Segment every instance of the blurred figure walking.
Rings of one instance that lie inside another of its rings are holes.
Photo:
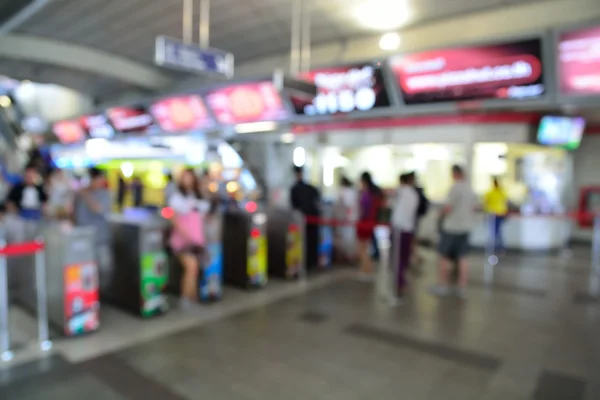
[[[475,222],[475,209],[478,202],[461,166],[456,165],[451,168],[454,182],[442,211],[443,219],[441,236],[439,246],[440,262],[437,285],[430,289],[433,295],[444,296],[449,294],[449,273],[451,260],[458,260],[459,278],[459,296],[465,298],[468,282],[468,261],[466,257],[469,249],[469,236]]]
[[[340,221],[344,221],[344,225],[340,226],[336,229],[337,248],[339,249],[343,262],[354,262],[356,255],[356,231],[355,224],[358,218],[358,194],[351,182],[347,177],[342,177],[340,184],[340,191],[335,206],[335,218]]]
[[[315,187],[305,182],[303,176],[303,168],[295,166],[294,170],[296,181],[291,189],[290,196],[292,209],[299,211],[306,217],[319,217],[320,213],[320,193]],[[314,223],[307,223],[305,227],[305,244],[306,266],[309,270],[317,268],[319,259],[318,255],[319,239],[319,225]]]
[[[359,208],[358,223],[356,233],[359,241],[358,250],[361,278],[368,280],[372,279],[373,267],[373,259],[369,253],[369,249],[374,237],[374,228],[377,220],[380,192],[374,183],[369,172],[364,172],[360,178],[361,188],[359,202]]]
[[[400,183],[392,213],[391,221],[393,230],[393,240],[392,245],[393,255],[393,259],[396,263],[397,291],[397,295],[400,299],[404,296],[404,292],[406,285],[405,273],[409,265],[413,249],[413,237],[416,225],[419,197],[416,190],[411,184],[409,174],[404,174],[400,176]]]
[[[484,197],[484,210],[490,216],[491,230],[494,234],[494,254],[501,254],[505,252],[504,242],[502,236],[502,227],[505,221],[508,210],[508,201],[507,196],[500,184],[498,178],[494,177],[492,180],[492,188],[488,191]]]

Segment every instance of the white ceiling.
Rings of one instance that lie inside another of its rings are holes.
[[[153,64],[154,41],[157,35],[181,37],[182,0],[48,0],[46,5],[11,33],[56,40],[99,50],[148,66]],[[311,21],[311,38],[313,45],[371,35],[379,29],[361,24],[356,12],[362,4],[370,3],[384,12],[377,17],[383,22],[399,22],[402,28],[418,26],[462,14],[526,3],[541,2],[550,0],[306,0],[310,9]],[[211,0],[210,29],[211,46],[234,52],[238,65],[262,57],[289,51],[292,0]],[[59,83],[99,97],[106,97],[118,92],[132,89],[128,83],[62,66],[53,66],[21,60],[0,59],[0,73],[20,79]],[[15,4],[26,5],[30,0],[0,0],[0,14],[7,14]],[[169,79],[178,80],[184,77],[179,73],[163,72]],[[194,33],[198,31],[198,1],[194,1],[196,18]]]

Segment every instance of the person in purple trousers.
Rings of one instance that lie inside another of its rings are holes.
[[[417,212],[419,204],[419,196],[416,190],[410,183],[410,178],[409,174],[404,174],[400,176],[400,186],[397,193],[392,213],[391,223],[393,232],[392,251],[392,259],[396,264],[397,290],[397,294],[399,301],[403,298],[406,285],[405,273],[408,268],[411,257],[414,231],[416,226]]]

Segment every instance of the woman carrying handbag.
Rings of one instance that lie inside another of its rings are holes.
[[[170,239],[170,246],[182,265],[183,271],[181,282],[181,300],[182,306],[187,307],[198,300],[198,284],[200,265],[200,260],[205,251],[204,218],[210,207],[209,202],[204,199],[201,192],[199,183],[193,171],[188,169],[182,172],[177,189],[170,197],[168,201],[169,206],[174,212],[173,227]]]

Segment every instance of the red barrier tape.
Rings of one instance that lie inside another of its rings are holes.
[[[31,255],[44,250],[44,242],[38,242],[34,241],[32,242],[28,242],[12,244],[8,245],[4,247],[0,248],[0,256],[8,257],[17,256]]]
[[[312,225],[321,225],[334,227],[351,226],[356,226],[357,228],[370,229],[379,226],[389,227],[390,223],[386,223],[371,221],[353,221],[345,220],[329,219],[312,216],[306,216],[305,219],[306,223]],[[570,219],[580,223],[593,220],[596,214],[589,212],[571,212],[560,214],[525,214],[517,212],[509,212],[506,217],[543,218]]]
[[[374,228],[378,226],[390,226],[390,223],[384,223],[372,221],[350,221],[346,220],[326,219],[318,217],[312,216],[306,216],[305,219],[307,224],[316,225],[324,225],[333,227],[348,226],[355,226],[358,228],[369,229]]]

